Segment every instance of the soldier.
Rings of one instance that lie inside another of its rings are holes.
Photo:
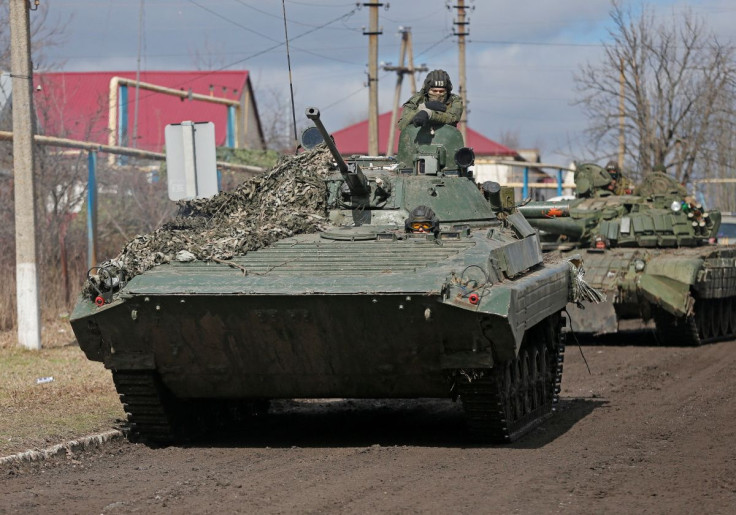
[[[418,127],[428,125],[432,127],[448,124],[456,126],[460,120],[464,108],[461,97],[451,93],[452,85],[449,75],[444,70],[436,69],[427,74],[422,89],[403,104],[403,112],[398,124],[400,131],[412,124]]]
[[[611,182],[605,187],[615,195],[630,195],[633,191],[633,186],[629,180],[621,173],[617,163],[613,161],[609,161],[606,165],[606,170],[611,178]]]
[[[432,233],[437,234],[439,231],[439,220],[433,210],[427,206],[421,205],[411,210],[409,217],[405,221],[405,232],[420,233]]]

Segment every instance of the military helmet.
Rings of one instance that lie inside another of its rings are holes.
[[[427,206],[421,205],[416,207],[410,212],[409,216],[405,221],[405,228],[406,232],[411,232],[415,231],[424,232],[431,232],[435,233],[439,231],[439,220],[433,210]]]
[[[616,162],[611,160],[607,163],[605,168],[608,173],[615,179],[618,179],[619,173],[619,168],[617,163]]]
[[[423,91],[426,95],[430,88],[445,88],[448,93],[452,90],[452,84],[449,75],[445,70],[437,69],[429,72],[424,80]]]

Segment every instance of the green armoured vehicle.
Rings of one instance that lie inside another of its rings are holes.
[[[319,232],[289,237],[226,261],[170,261],[128,279],[113,267],[101,267],[92,276],[70,319],[75,334],[88,359],[101,361],[111,370],[130,422],[131,434],[152,442],[176,441],[200,413],[210,418],[233,409],[267,406],[268,400],[299,398],[461,398],[471,433],[483,441],[508,442],[525,433],[553,412],[561,378],[563,310],[568,302],[580,300],[580,271],[571,260],[544,260],[536,232],[515,208],[512,191],[491,183],[483,193],[468,176],[473,156],[454,127],[410,128],[402,132],[400,159],[378,156],[342,158],[321,122],[317,108],[307,110],[337,164],[326,176],[326,215],[330,225]],[[419,208],[431,219],[415,222],[409,216]],[[302,141],[315,143],[313,131],[306,131]]]
[[[601,334],[618,332],[619,320],[628,319],[654,320],[660,341],[665,344],[698,345],[705,342],[733,338],[736,333],[736,246],[712,245],[718,231],[722,215],[716,210],[706,210],[687,196],[683,187],[663,172],[650,172],[631,195],[612,195],[607,187],[609,179],[601,167],[591,162],[577,166],[575,179],[580,199],[555,202],[530,202],[520,208],[531,224],[539,230],[544,250],[563,253],[583,252],[587,283],[606,294],[608,302],[588,306],[583,310],[570,306],[572,329],[578,332]]]

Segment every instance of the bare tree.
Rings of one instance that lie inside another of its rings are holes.
[[[43,2],[31,15],[31,36],[34,68],[47,68],[46,63],[45,51],[49,48],[57,46],[64,42],[67,20],[61,20],[52,24],[48,22],[49,2]],[[10,34],[9,11],[9,2],[5,0],[0,0],[0,71],[8,71],[10,67]],[[55,63],[59,66],[63,63]]]
[[[575,78],[581,96],[579,101],[590,118],[589,136],[597,149],[605,149],[604,155],[615,156],[618,150],[621,120],[625,137],[625,161],[628,168],[636,170],[635,177],[662,165],[683,183],[699,178],[715,176],[714,165],[731,153],[731,141],[724,147],[723,138],[716,138],[724,131],[732,133],[734,124],[734,87],[736,83],[735,46],[722,44],[689,9],[661,23],[646,3],[638,17],[618,0],[614,0],[610,15],[615,27],[610,32],[613,43],[605,45],[605,54],[602,62],[582,66]]]
[[[269,149],[287,153],[294,151],[294,131],[292,123],[293,117],[291,111],[291,104],[288,96],[281,90],[275,87],[272,87],[261,90],[260,93],[267,98],[262,98],[259,107],[260,116],[265,140]]]
[[[206,35],[203,44],[199,47],[188,50],[194,66],[198,70],[208,71],[221,70],[231,67],[227,59],[227,50],[224,45],[212,43]]]
[[[520,140],[520,136],[518,130],[512,130],[503,130],[500,132],[498,142],[507,147],[513,149],[518,149],[521,147]]]

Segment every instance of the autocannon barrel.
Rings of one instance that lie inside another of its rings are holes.
[[[325,143],[329,149],[337,163],[340,172],[349,188],[352,195],[360,196],[369,193],[369,187],[366,179],[356,162],[348,165],[342,157],[335,144],[322,123],[320,119],[320,110],[314,107],[308,107],[306,110],[306,116],[313,121],[315,125],[320,132]]]
[[[327,145],[338,165],[339,170],[343,175],[349,172],[348,166],[342,157],[329,134],[321,121],[319,108],[309,107],[306,110],[306,116],[313,121],[315,125],[320,132],[326,145]]]

